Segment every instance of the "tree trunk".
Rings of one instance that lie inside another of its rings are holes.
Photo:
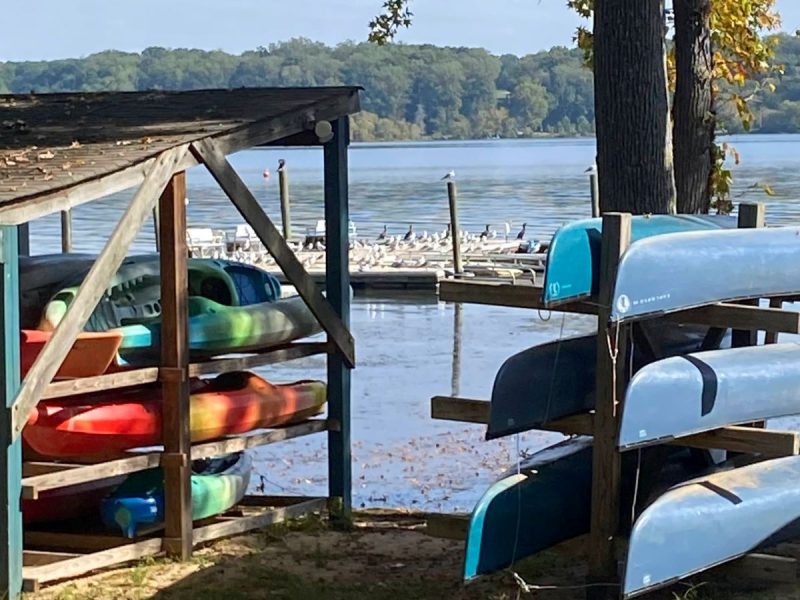
[[[675,189],[670,142],[669,109],[665,64],[665,33],[663,0],[596,0],[594,15],[594,70],[597,143],[597,161],[602,212],[619,211],[636,213],[670,213],[675,211]]]
[[[712,146],[715,134],[715,117],[713,111],[712,77],[713,61],[710,31],[710,18],[711,0],[674,0],[676,64],[676,86],[673,107],[674,133],[674,162],[678,213],[707,213],[710,205],[710,190],[709,179],[712,168]]]

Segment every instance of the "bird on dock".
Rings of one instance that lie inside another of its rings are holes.
[[[585,169],[584,173],[597,173],[597,167],[596,163],[593,163],[591,166],[586,169]]]
[[[384,225],[383,230],[378,236],[377,238],[378,240],[382,240],[386,239],[388,231],[387,225]]]
[[[281,172],[285,169],[285,160],[283,159],[279,159],[278,164],[278,171]]]
[[[442,181],[455,179],[455,170],[451,170],[441,178]]]
[[[492,231],[491,233],[490,229],[490,225],[487,224],[484,231],[479,236],[481,240],[484,240],[491,236]]]
[[[523,223],[522,228],[515,238],[518,240],[523,240],[525,236],[526,231],[527,223]]]
[[[410,223],[408,231],[406,233],[403,238],[403,241],[408,241],[414,238],[413,227]]]

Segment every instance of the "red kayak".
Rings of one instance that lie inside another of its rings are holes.
[[[74,519],[88,515],[95,515],[99,512],[102,500],[127,478],[126,474],[109,479],[90,481],[82,484],[40,492],[36,500],[26,499],[22,500],[23,523],[27,525],[37,523]]]
[[[129,449],[161,445],[161,388],[157,384],[122,390],[114,390],[42,401],[33,411],[23,432],[24,441],[39,455],[56,458],[115,456]],[[221,375],[212,380],[196,380],[192,381],[190,416],[190,434],[193,442],[205,441],[262,428],[274,427],[301,421],[322,411],[326,400],[326,385],[319,381],[304,381],[283,385],[274,385],[253,373],[235,372]]]
[[[122,334],[118,332],[81,332],[77,338],[56,375],[57,379],[86,377],[103,375],[115,359],[123,338]],[[33,330],[21,330],[21,336],[20,355],[21,371],[23,377],[31,367],[46,343],[52,337],[52,332]]]

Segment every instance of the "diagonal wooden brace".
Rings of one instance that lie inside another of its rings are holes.
[[[66,357],[74,341],[100,300],[111,279],[123,261],[131,244],[151,212],[156,201],[187,152],[187,146],[183,145],[163,152],[148,173],[82,284],[62,320],[32,366],[24,380],[12,409],[12,434],[15,439],[19,436],[29,416]]]
[[[342,355],[346,364],[350,368],[355,367],[355,352],[353,339],[347,328],[301,264],[280,233],[258,203],[256,199],[218,148],[213,140],[207,139],[192,143],[190,150],[200,162],[204,164],[245,220],[253,229],[292,285],[294,285],[298,292]]]

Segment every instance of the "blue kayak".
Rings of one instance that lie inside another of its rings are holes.
[[[602,218],[592,218],[572,222],[558,229],[554,235],[549,246],[543,294],[543,303],[550,305],[554,305],[595,295],[598,291],[598,276],[600,257]],[[734,217],[712,215],[647,215],[632,217],[631,231],[632,241],[671,233],[735,228],[738,222]]]

